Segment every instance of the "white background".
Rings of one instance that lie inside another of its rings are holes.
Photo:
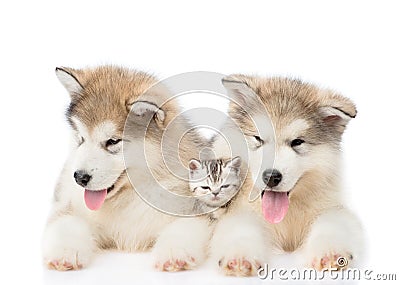
[[[370,245],[368,267],[376,272],[399,274],[399,182],[399,115],[400,79],[399,8],[396,1],[203,1],[196,3],[185,1],[126,1],[71,1],[3,1],[0,5],[0,54],[1,190],[0,201],[1,237],[0,284],[54,284],[75,282],[81,284],[142,284],[141,277],[151,284],[179,282],[206,284],[259,282],[255,279],[228,279],[217,274],[214,269],[206,267],[192,272],[173,274],[152,272],[147,254],[111,254],[98,258],[88,270],[72,273],[49,272],[42,267],[40,253],[40,239],[58,174],[67,155],[69,131],[63,113],[70,99],[53,73],[56,66],[84,67],[105,63],[119,64],[153,72],[161,78],[189,71],[204,70],[227,74],[235,72],[293,76],[338,90],[357,103],[359,114],[350,124],[344,139],[345,175],[346,194],[365,225]]]

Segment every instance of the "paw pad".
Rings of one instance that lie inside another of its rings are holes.
[[[78,263],[74,264],[68,261],[64,260],[54,260],[47,263],[47,267],[52,270],[64,271],[73,270],[77,270],[82,269],[82,265]]]
[[[196,264],[195,265],[195,260],[192,256],[186,259],[187,260],[179,259],[169,260],[163,263],[159,262],[155,264],[156,269],[161,270],[159,271],[175,272],[179,271],[192,269]]]
[[[354,257],[350,254],[344,254],[346,255],[339,254],[335,252],[331,252],[327,254],[320,258],[314,258],[311,265],[312,267],[313,268],[320,271],[326,269],[333,269],[331,268],[340,269],[345,269],[347,268],[349,263],[353,258]]]
[[[219,265],[226,275],[235,276],[250,276],[254,275],[256,271],[260,266],[260,264],[256,261],[255,260],[252,262],[245,258],[234,258],[227,261],[226,262],[223,258],[219,261]]]

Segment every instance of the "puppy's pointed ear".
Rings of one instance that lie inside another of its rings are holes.
[[[83,89],[83,87],[78,78],[80,73],[76,70],[69,68],[61,67],[57,67],[55,71],[57,76],[59,80],[63,85],[69,93],[71,97],[81,93]]]
[[[160,129],[164,129],[165,114],[164,111],[155,104],[151,102],[145,101],[136,101],[131,104],[127,105],[131,112],[138,117],[136,121],[140,123],[141,122],[146,125],[150,123],[151,120],[154,120],[157,125]]]
[[[195,159],[191,159],[189,163],[189,168],[190,172],[196,171],[197,170],[201,168],[201,162],[199,160]]]
[[[240,106],[245,107],[245,106],[257,104],[259,101],[257,94],[253,90],[248,84],[243,76],[239,75],[235,76],[236,75],[230,75],[222,79],[222,83],[228,93]]]
[[[237,156],[232,159],[231,159],[226,162],[226,166],[236,170],[240,170],[241,164],[241,158],[238,156]]]
[[[331,91],[323,90],[323,96],[322,105],[319,109],[319,113],[322,118],[323,123],[329,125],[339,127],[339,129],[343,130],[351,119],[356,117],[357,113],[356,106],[351,100]]]

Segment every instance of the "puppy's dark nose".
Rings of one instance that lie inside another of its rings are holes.
[[[282,175],[278,170],[274,169],[268,169],[263,172],[262,177],[265,184],[270,188],[276,187],[281,181],[282,179]]]
[[[75,172],[74,173],[74,177],[77,184],[83,187],[85,187],[91,179],[93,177],[91,176],[84,171],[80,170],[79,170]]]

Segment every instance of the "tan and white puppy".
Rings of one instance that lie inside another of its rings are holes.
[[[66,114],[72,130],[73,141],[70,155],[61,174],[55,191],[52,211],[43,236],[43,255],[45,264],[51,269],[62,270],[78,269],[87,266],[98,250],[111,248],[126,251],[144,250],[155,244],[155,263],[165,270],[190,269],[205,259],[206,245],[210,235],[208,224],[202,220],[193,218],[179,219],[161,212],[146,204],[133,189],[127,177],[127,171],[133,184],[152,192],[154,183],[145,180],[143,173],[150,166],[157,174],[158,182],[169,187],[182,190],[188,187],[187,182],[172,178],[167,173],[160,150],[160,143],[164,130],[178,111],[173,101],[168,101],[167,93],[162,88],[144,92],[157,82],[156,78],[145,73],[113,66],[101,66],[96,68],[86,69],[57,68],[55,73],[71,96],[71,103]],[[146,147],[155,152],[148,162],[132,159],[124,161],[122,147],[134,156],[143,154],[143,150],[135,147],[142,144],[144,137],[136,134],[146,123]],[[182,142],[180,153],[182,161],[197,155],[194,137],[188,137],[186,144]],[[187,231],[187,236],[181,238],[175,229],[184,227]],[[168,133],[169,138],[181,134],[178,127]],[[164,140],[167,150],[177,148]],[[128,133],[123,135],[125,124],[127,124]],[[131,108],[133,115],[126,121]]]
[[[350,266],[355,266],[361,261],[364,249],[363,231],[358,218],[347,208],[343,199],[340,175],[341,170],[340,149],[341,137],[349,121],[356,116],[356,107],[350,100],[330,90],[322,89],[310,84],[286,78],[265,78],[241,75],[235,75],[224,78],[223,83],[234,103],[230,103],[229,114],[240,128],[249,146],[249,167],[254,181],[254,187],[261,198],[254,204],[265,219],[265,225],[268,231],[267,237],[277,250],[285,252],[298,252],[304,266],[311,266],[319,270],[330,267],[341,268],[337,261],[340,256],[346,258]],[[242,227],[241,232],[254,231],[249,220],[239,225],[239,221],[232,220],[230,227],[235,228]],[[254,247],[254,253],[262,249],[262,245],[255,243],[258,238],[249,238],[250,247]]]

